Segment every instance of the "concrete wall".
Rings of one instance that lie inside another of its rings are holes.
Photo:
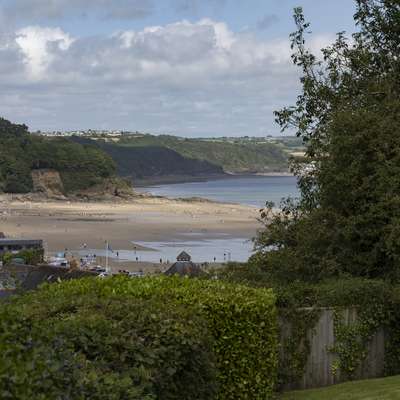
[[[338,372],[335,376],[332,371],[332,366],[337,357],[336,355],[332,353],[328,350],[335,344],[333,315],[334,313],[333,309],[323,309],[319,319],[315,327],[308,332],[308,338],[310,341],[310,350],[303,377],[296,382],[288,383],[284,386],[284,390],[299,389],[303,389],[327,386],[345,381],[347,378]],[[368,346],[368,354],[366,358],[355,374],[355,379],[362,379],[373,378],[383,376],[384,366],[385,339],[383,330],[379,330],[374,336]],[[344,323],[351,324],[357,321],[357,313],[356,309],[348,309],[343,311],[342,315]],[[291,327],[287,323],[281,322],[281,331],[282,337],[287,337],[290,333]]]

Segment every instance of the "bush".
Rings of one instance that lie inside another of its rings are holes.
[[[116,293],[129,294],[142,298],[156,298],[177,302],[182,305],[192,307],[196,313],[202,316],[207,320],[210,331],[214,338],[214,353],[216,358],[217,380],[219,387],[217,399],[265,399],[271,396],[276,384],[277,366],[277,339],[275,298],[271,290],[265,289],[254,289],[249,287],[211,280],[205,280],[157,277],[139,280],[129,280],[122,278],[107,280],[103,283],[101,293]]]
[[[276,302],[279,318],[283,325],[291,325],[291,334],[286,336],[284,330],[280,340],[282,350],[278,370],[278,383],[283,384],[298,382],[304,374],[304,368],[309,355],[310,345],[310,334],[320,317],[322,308],[333,308],[336,344],[329,350],[337,355],[336,362],[331,366],[340,370],[342,375],[351,378],[365,357],[367,345],[378,329],[385,329],[385,375],[400,374],[400,286],[386,280],[355,278],[343,276],[336,280],[325,280],[316,284],[299,281],[283,284],[281,280],[273,280],[274,276],[254,265],[238,264],[231,264],[228,268],[218,271],[218,276],[226,281],[245,284],[256,287],[273,288],[277,298]],[[341,311],[348,308],[357,310],[358,317],[357,322],[349,324],[342,320]]]
[[[34,265],[35,265],[39,264],[43,262],[44,250],[45,249],[25,249],[27,250],[22,250],[16,253],[9,253],[11,252],[4,253],[1,257],[0,255],[0,260],[1,260],[6,264],[10,263],[13,259],[20,258],[24,260],[25,264]]]
[[[257,289],[215,281],[163,277],[136,279],[116,277],[102,280],[91,278],[47,286],[36,293],[21,298],[4,307],[0,314],[0,389],[15,399],[41,398],[34,395],[43,391],[51,398],[56,398],[56,394],[65,393],[65,398],[111,399],[116,398],[139,399],[267,399],[271,397],[276,384],[277,362],[277,346],[276,315],[272,290]],[[218,392],[213,396],[217,384]]]
[[[81,145],[65,138],[47,138],[30,135],[25,125],[16,125],[0,117],[0,190],[12,193],[24,193],[32,191],[33,185],[31,171],[35,169],[53,169],[59,172],[67,194],[76,191],[82,190],[103,182],[105,178],[115,177],[115,165],[112,159],[100,149],[93,146]]]
[[[111,294],[99,297],[79,281],[72,281],[67,284],[55,285],[24,296],[0,309],[0,391],[2,399],[116,399],[148,400],[153,399],[209,399],[215,396],[215,370],[211,348],[211,338],[205,323],[186,308],[164,303],[157,300],[144,300],[129,296]],[[93,288],[101,283],[92,279]]]

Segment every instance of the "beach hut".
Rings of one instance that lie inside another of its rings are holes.
[[[183,261],[181,262],[185,261],[190,262],[191,260],[191,256],[189,254],[184,251],[182,251],[177,257],[177,261]]]
[[[164,274],[170,276],[176,274],[182,276],[190,276],[195,277],[204,274],[199,265],[196,264],[191,261],[191,256],[183,251],[178,255],[177,260]]]

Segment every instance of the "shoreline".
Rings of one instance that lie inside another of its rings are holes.
[[[0,221],[1,229],[7,236],[25,238],[39,238],[44,240],[46,253],[61,251],[65,249],[76,250],[86,244],[88,248],[99,249],[104,248],[104,243],[107,239],[114,249],[133,250],[135,242],[161,242],[166,241],[178,243],[178,247],[194,235],[201,235],[202,239],[215,240],[223,236],[228,239],[243,238],[253,238],[260,226],[257,220],[259,210],[255,207],[198,200],[184,201],[174,199],[147,197],[143,196],[120,202],[82,202],[67,200],[13,200],[6,196],[0,196]]]
[[[132,180],[133,186],[135,188],[139,188],[163,185],[171,184],[190,183],[201,182],[214,181],[226,179],[234,179],[248,177],[248,178],[265,177],[292,177],[296,176],[291,172],[279,171],[277,172],[267,172],[245,173],[234,173],[216,174],[196,176],[170,176],[154,178],[149,178],[137,180]]]

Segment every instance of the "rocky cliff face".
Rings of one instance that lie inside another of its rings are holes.
[[[109,200],[113,201],[118,199],[123,200],[127,200],[133,197],[137,197],[138,195],[132,188],[130,183],[120,178],[112,178],[110,179],[105,179],[101,184],[95,185],[88,189],[80,191],[69,197],[76,198],[86,200],[98,201]]]
[[[27,194],[22,197],[27,197],[32,198],[63,200],[67,198],[77,200],[83,200],[87,201],[92,200],[98,201],[109,200],[113,201],[118,199],[123,200],[127,200],[138,195],[132,188],[130,183],[120,178],[112,178],[104,179],[102,183],[91,187],[87,189],[78,191],[67,194],[66,195],[62,179],[58,171],[47,169],[32,170],[33,193]]]
[[[48,198],[64,198],[64,187],[60,175],[57,171],[53,170],[45,169],[41,169],[39,170],[34,170],[31,172],[33,184],[33,191],[36,193],[40,193],[44,195]]]

